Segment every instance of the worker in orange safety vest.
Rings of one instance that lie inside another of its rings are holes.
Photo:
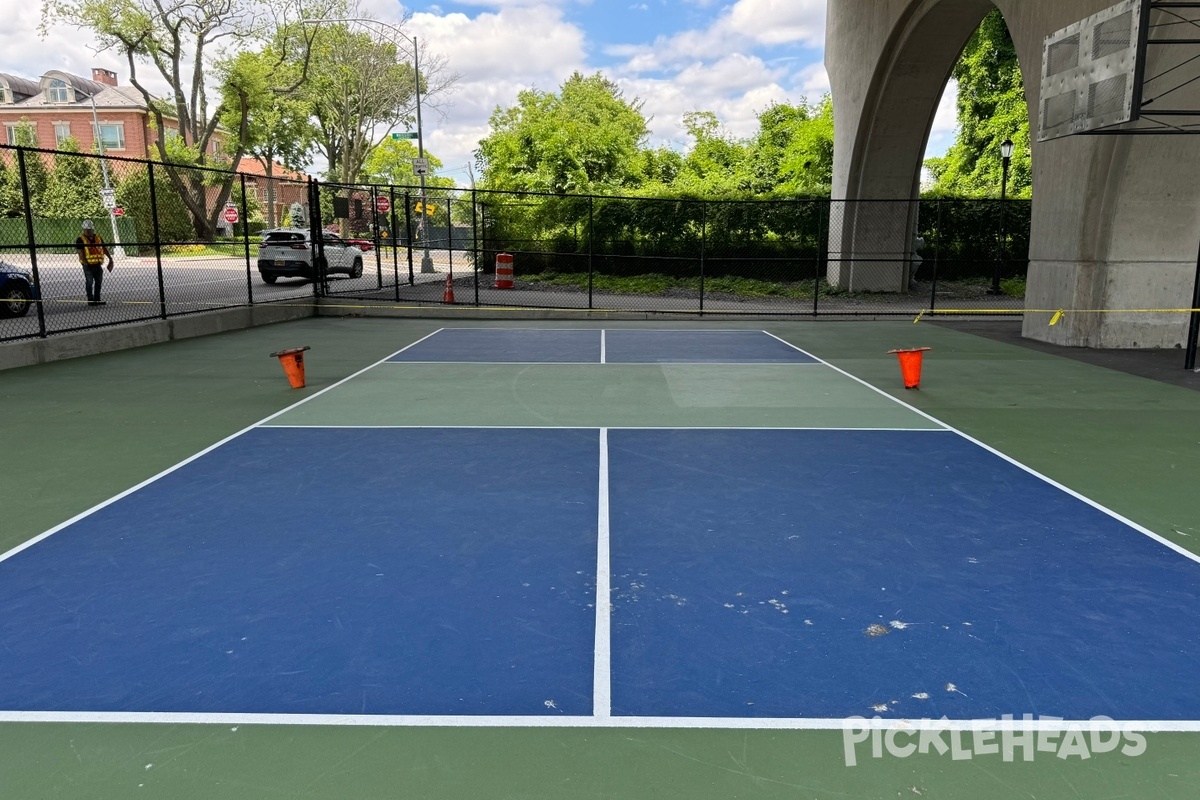
[[[93,222],[85,219],[82,224],[82,232],[75,242],[78,257],[85,274],[85,288],[88,304],[95,306],[106,305],[100,296],[104,273],[103,262],[107,257],[107,268],[110,273],[114,267],[114,261],[107,247],[95,230]]]

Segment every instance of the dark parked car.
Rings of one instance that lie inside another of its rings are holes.
[[[36,294],[32,276],[29,272],[10,264],[0,261],[0,317],[21,317],[29,312]]]
[[[258,255],[258,268],[264,282],[272,285],[279,277],[300,277],[312,280],[314,276],[312,250],[309,231],[301,229],[277,229],[264,232]],[[350,244],[333,233],[325,232],[323,244],[328,274],[343,273],[352,278],[361,277],[363,269],[362,250]]]

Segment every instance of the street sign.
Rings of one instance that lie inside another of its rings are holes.
[[[239,219],[239,213],[237,207],[230,205],[225,207],[223,216],[225,221],[231,224],[236,224]]]
[[[416,132],[395,132],[391,134],[391,138],[396,141],[403,140],[414,140],[419,139],[419,134]]]
[[[100,189],[100,196],[103,204],[106,210],[113,210],[116,206],[116,191],[111,188]]]
[[[117,217],[123,217],[125,213],[123,207],[115,206],[112,210],[113,215]]]
[[[428,158],[417,157],[412,159],[413,169],[414,174],[418,176],[423,176],[428,174],[429,170],[429,162]]]
[[[385,195],[381,195],[376,198],[375,204],[377,212],[383,214],[388,213],[391,207],[391,205],[389,197]]]

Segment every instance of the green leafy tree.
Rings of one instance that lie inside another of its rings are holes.
[[[102,50],[113,50],[126,59],[130,83],[140,92],[150,112],[152,127],[160,132],[155,145],[165,173],[188,210],[196,237],[210,239],[233,184],[231,176],[218,183],[214,193],[211,177],[200,171],[180,169],[173,165],[212,166],[212,142],[217,138],[231,138],[229,168],[236,170],[249,138],[248,126],[255,93],[237,85],[241,75],[226,68],[216,56],[221,47],[231,52],[270,39],[280,27],[296,31],[289,39],[309,48],[317,29],[296,24],[304,16],[322,16],[338,7],[338,0],[283,0],[268,7],[254,0],[220,0],[198,3],[187,0],[44,0],[42,19],[43,34],[63,23],[94,32]],[[166,82],[171,94],[164,101],[149,93],[141,67],[149,64],[151,76]],[[219,127],[231,113],[238,122],[219,135]],[[295,85],[277,88],[284,93],[296,90]],[[212,95],[219,87],[220,101]]]
[[[565,81],[558,94],[531,89],[519,93],[516,106],[495,109],[490,120],[491,133],[480,142],[475,156],[482,173],[484,187],[494,189],[541,191],[556,193],[600,193],[639,186],[644,178],[638,167],[644,163],[641,152],[649,132],[640,100],[626,100],[617,85],[599,73],[587,76],[577,72]]]
[[[412,161],[419,154],[415,144],[408,140],[394,140],[389,137],[373,148],[365,159],[358,179],[366,183],[399,186],[411,186],[417,184],[417,179],[413,172]],[[443,189],[452,188],[456,185],[453,179],[435,174],[443,167],[443,162],[425,149],[425,156],[429,161],[431,174],[426,179],[426,187]]]
[[[30,207],[34,216],[45,216],[42,210],[42,202],[49,179],[49,172],[43,154],[36,152],[25,152],[25,166],[27,187],[22,186],[17,154],[13,151],[7,151],[10,160],[5,179],[0,188],[0,206],[7,216],[24,216],[24,189],[28,190]],[[28,118],[24,117],[15,129],[16,138],[15,145],[22,147],[37,147],[36,133]]]
[[[691,148],[683,160],[682,168],[671,187],[682,193],[700,196],[722,196],[749,190],[751,185],[747,155],[747,143],[737,140],[722,129],[720,121],[712,111],[693,111],[684,115],[683,123],[692,141]]]
[[[748,163],[752,191],[757,193],[828,194],[832,181],[833,157],[833,119],[831,98],[827,95],[817,105],[809,106],[806,101],[796,105],[774,104],[758,115],[760,127],[758,134],[749,146]]]
[[[276,227],[276,188],[274,178],[277,164],[298,172],[310,163],[310,155],[317,132],[311,121],[312,106],[301,94],[279,89],[296,83],[304,73],[304,63],[287,57],[288,43],[284,36],[260,52],[243,51],[225,60],[222,66],[228,78],[224,86],[225,97],[220,125],[231,130],[243,125],[242,112],[246,108],[243,145],[247,153],[263,164],[265,173],[266,226]]]
[[[42,215],[53,218],[83,218],[108,216],[99,194],[103,185],[100,165],[97,159],[79,155],[80,149],[75,137],[70,137],[59,145],[60,154],[55,157],[54,169],[49,176],[40,206]]]
[[[1000,193],[1002,174],[1001,143],[1008,138],[1014,143],[1008,186],[1010,196],[1030,197],[1032,182],[1029,118],[1022,77],[1014,45],[1005,22],[998,11],[992,11],[969,42],[953,72],[958,84],[957,116],[959,135],[944,157],[927,159],[926,166],[934,177],[934,193],[967,197],[995,197]]]
[[[117,204],[124,208],[126,216],[133,221],[135,228],[136,244],[143,253],[153,252],[155,219],[157,219],[159,240],[163,243],[178,243],[192,241],[195,235],[188,206],[175,188],[174,182],[168,179],[162,166],[157,164],[154,171],[155,179],[155,202],[152,208],[149,171],[143,167],[122,175],[116,187]],[[157,217],[153,212],[153,207],[157,208]]]

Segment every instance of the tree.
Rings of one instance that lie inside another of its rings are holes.
[[[55,158],[54,170],[49,175],[40,207],[42,215],[53,218],[71,218],[104,217],[108,214],[100,197],[102,186],[101,168],[97,158],[79,155],[81,151],[75,137],[70,137],[59,145],[60,152]]]
[[[747,157],[752,191],[759,193],[780,192],[790,194],[828,194],[832,181],[833,157],[833,118],[831,98],[826,94],[818,104],[810,107],[805,100],[798,105],[774,104],[758,115],[760,130],[750,145]]]
[[[1017,54],[1007,27],[999,11],[993,11],[985,19],[969,42],[953,72],[958,84],[957,115],[959,130],[956,140],[944,157],[928,159],[926,165],[934,177],[934,192],[969,197],[991,197],[999,194],[1002,178],[1001,142],[1010,138],[1015,145],[1009,176],[1009,196],[1029,197],[1032,186],[1031,156],[1028,109]]]
[[[317,132],[310,119],[312,109],[308,101],[297,93],[285,93],[275,90],[275,86],[296,83],[303,71],[303,64],[289,60],[281,54],[288,48],[286,41],[278,41],[260,52],[241,52],[223,62],[222,68],[230,78],[223,87],[227,95],[241,93],[241,96],[227,96],[222,106],[225,110],[220,123],[228,129],[242,124],[241,107],[249,109],[245,122],[245,139],[243,144],[247,152],[264,165],[266,180],[266,226],[275,228],[276,187],[273,179],[276,165],[280,164],[289,169],[298,171],[307,166]]]
[[[699,196],[725,195],[749,190],[751,186],[749,174],[745,172],[747,157],[746,144],[737,140],[724,131],[717,116],[712,111],[693,111],[684,115],[683,121],[685,128],[692,139],[692,146],[683,160],[682,168],[672,185],[678,191]]]
[[[41,203],[49,178],[49,172],[45,163],[43,154],[38,152],[25,152],[26,184],[23,188],[16,151],[6,151],[10,159],[3,184],[0,184],[0,213],[9,216],[24,216],[24,193],[28,191],[30,207],[34,216],[44,216],[41,210]],[[37,147],[36,133],[28,118],[24,117],[15,129],[15,146],[32,148]]]
[[[418,154],[417,148],[411,141],[388,138],[372,149],[364,161],[359,177],[362,182],[398,186],[412,185],[416,183],[416,178],[413,173],[412,161]],[[453,179],[435,174],[443,165],[442,161],[425,149],[425,157],[429,160],[431,175],[426,178],[426,187],[439,188],[452,188],[456,185]]]
[[[190,0],[45,0],[42,23],[43,35],[59,22],[94,31],[103,49],[114,49],[127,60],[130,82],[142,95],[157,131],[156,146],[166,174],[189,211],[196,235],[203,239],[212,238],[218,216],[228,197],[233,178],[228,176],[210,193],[211,178],[199,170],[179,170],[173,165],[181,160],[190,165],[208,166],[212,158],[210,145],[226,112],[236,113],[238,124],[231,128],[231,169],[235,171],[244,151],[253,93],[237,84],[238,75],[218,68],[212,57],[219,46],[239,50],[265,38],[279,27],[287,27],[286,19],[310,14],[318,17],[337,0],[287,0],[269,7],[252,0],[211,0],[199,4]],[[152,95],[144,84],[138,65],[148,63],[170,88],[171,96],[163,101]],[[299,26],[287,40],[309,48],[317,29]],[[221,103],[209,103],[209,80],[223,87]],[[294,91],[294,87],[277,87],[282,94]],[[268,8],[278,15],[273,19],[266,15]],[[179,135],[167,137],[169,128]]]
[[[349,183],[356,179],[369,152],[399,125],[413,123],[415,116],[415,69],[410,56],[381,32],[358,32],[344,24],[322,27],[323,35],[314,50],[303,96],[311,105],[318,127],[317,145],[329,165],[328,177],[333,181]],[[446,71],[444,59],[429,54],[422,45],[420,50],[422,99],[436,109],[437,98],[447,92],[459,77]]]
[[[565,193],[600,193],[622,188],[634,188],[642,183],[640,152],[649,133],[640,100],[626,100],[616,84],[598,73],[586,77],[577,72],[565,81],[558,94],[531,89],[520,92],[516,106],[495,109],[490,120],[490,134],[481,141],[475,156],[487,188]]]

